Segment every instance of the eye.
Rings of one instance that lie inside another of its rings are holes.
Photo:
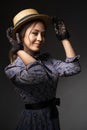
[[[38,32],[32,32],[32,35],[33,33],[36,37],[38,34]]]

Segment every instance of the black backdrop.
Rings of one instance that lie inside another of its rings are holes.
[[[61,105],[59,109],[60,115],[60,120],[61,130],[87,130],[87,73],[87,67],[86,69],[87,61],[86,57],[87,55],[87,45],[86,41],[87,35],[87,13],[86,15],[87,9],[87,4],[83,1],[79,1],[74,2],[70,1],[63,1],[65,0],[60,1],[56,0],[52,1],[47,0],[47,1],[41,0],[37,0],[37,1],[33,0],[29,1],[30,0],[12,1],[8,1],[1,1],[0,4],[0,46],[1,44],[0,51],[0,102],[0,130],[14,130],[17,120],[17,119],[23,108],[24,107],[22,103],[17,95],[14,91],[14,87],[13,85],[8,79],[4,73],[4,67],[9,63],[8,54],[9,48],[10,46],[6,37],[6,30],[12,23],[12,19],[14,15],[22,9],[27,8],[36,8],[39,12],[53,16],[55,15],[60,16],[64,19],[70,31],[70,35],[71,35],[70,39],[72,43],[72,44],[76,51],[80,56],[81,69],[82,69],[81,73],[72,77],[63,78],[59,80],[59,82],[57,92],[57,96],[62,98],[61,99]],[[51,54],[55,57],[64,58],[64,52],[62,47],[58,42],[53,31],[48,33],[47,43],[46,46],[45,50],[49,50]]]

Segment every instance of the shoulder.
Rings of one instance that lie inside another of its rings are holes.
[[[24,64],[20,58],[19,57],[11,63],[6,66],[5,69],[7,69],[10,68],[8,69],[20,66],[24,66]]]

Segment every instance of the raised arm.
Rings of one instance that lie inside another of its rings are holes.
[[[14,28],[10,27],[7,29],[6,35],[7,33],[7,37],[9,41],[11,44],[11,49],[9,54],[11,58],[11,60],[13,60],[15,56],[19,56],[21,58],[25,65],[26,65],[32,62],[36,61],[37,60],[30,55],[24,51],[24,48],[21,41],[20,40],[18,32],[16,35],[16,39],[15,41],[12,37],[12,33],[13,29]]]

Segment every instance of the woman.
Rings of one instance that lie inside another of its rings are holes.
[[[69,33],[62,19],[55,17],[51,17],[47,15],[41,14],[38,13],[37,10],[33,9],[25,9],[21,11],[13,18],[13,22],[14,26],[7,29],[7,37],[12,46],[12,47],[9,54],[10,60],[10,64],[5,67],[5,72],[8,78],[12,81],[15,86],[15,88],[18,93],[24,102],[25,108],[21,115],[17,125],[16,130],[60,130],[59,118],[58,111],[56,105],[60,105],[60,101],[56,96],[56,92],[58,80],[59,77],[67,76],[71,76],[79,73],[81,70],[79,62],[79,57],[75,52],[69,40]],[[48,53],[41,54],[40,50],[43,45],[45,41],[45,36],[47,27],[51,24],[52,23],[57,37],[63,46],[65,51],[66,57],[65,61],[60,60],[52,58]]]

